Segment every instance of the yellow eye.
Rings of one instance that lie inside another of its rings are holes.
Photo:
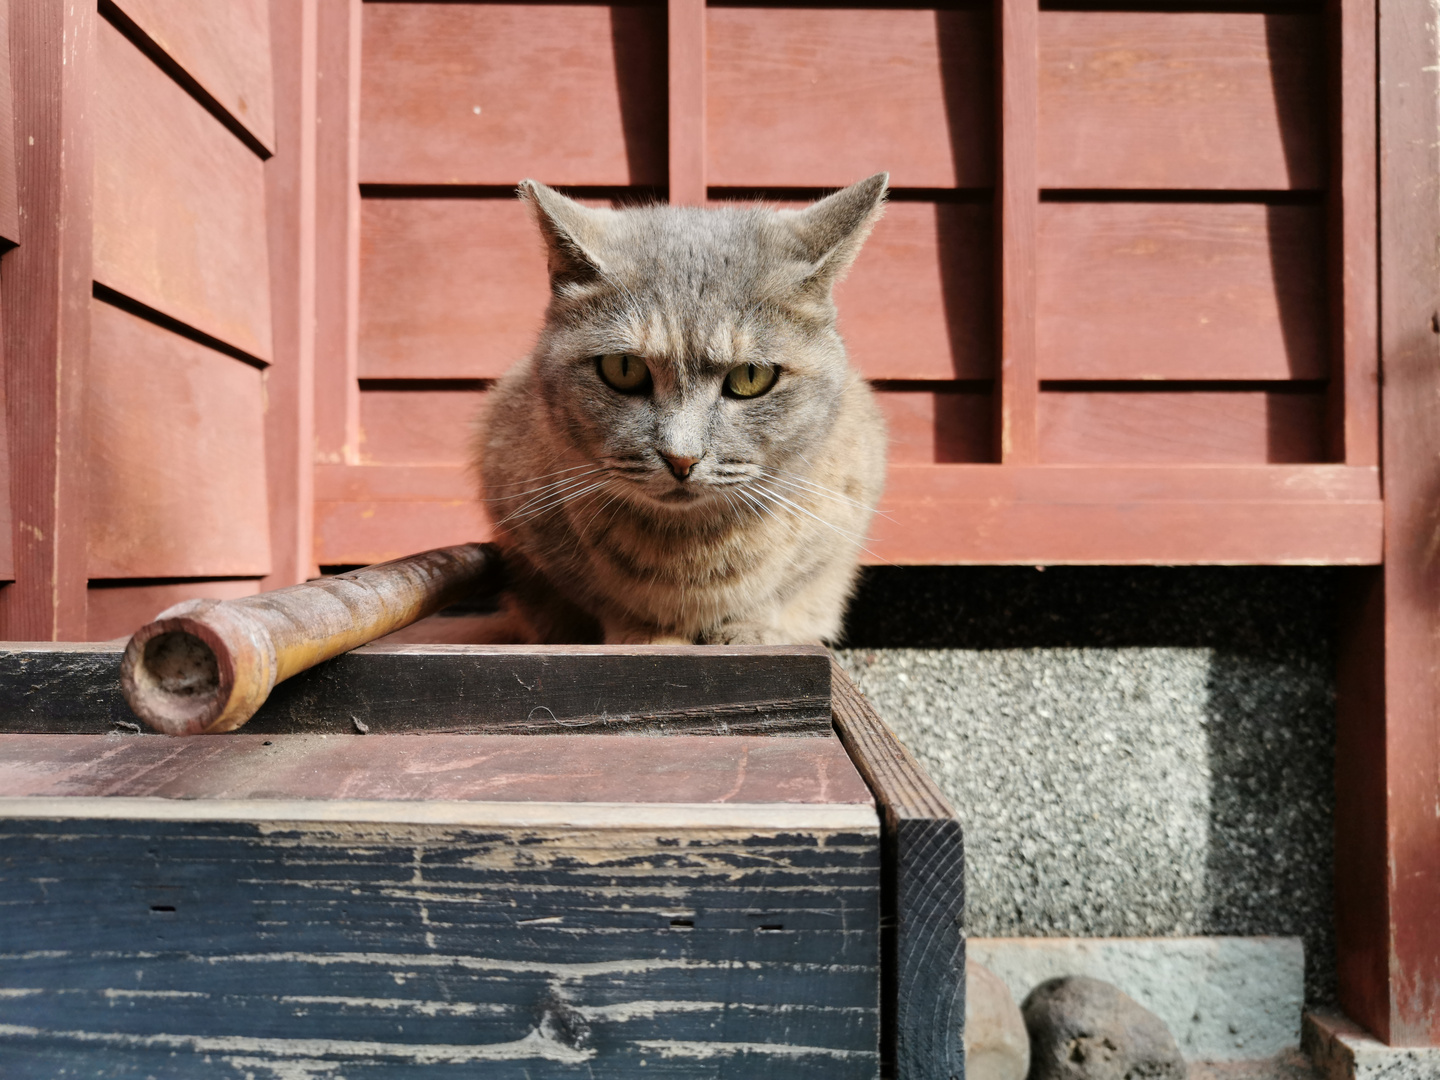
[[[611,387],[620,392],[630,394],[640,393],[648,389],[650,382],[650,371],[643,360],[631,354],[606,354],[597,358],[597,369],[602,379]]]
[[[729,395],[740,398],[754,398],[768,391],[776,381],[777,369],[769,366],[753,364],[744,364],[733,369],[726,375],[724,388]]]

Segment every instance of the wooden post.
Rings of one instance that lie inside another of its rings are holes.
[[[669,202],[679,205],[704,205],[707,193],[705,169],[706,139],[705,69],[706,51],[706,0],[668,0],[669,116]]]
[[[1354,581],[1338,669],[1336,852],[1336,914],[1341,1004],[1349,1015],[1390,1045],[1440,1045],[1440,791],[1440,479],[1440,308],[1440,155],[1435,136],[1440,117],[1435,59],[1435,11],[1407,0],[1378,0],[1379,132],[1380,363],[1383,377],[1384,567]]]
[[[9,22],[18,158],[19,246],[4,256],[3,327],[16,581],[0,591],[0,635],[14,639],[80,640],[86,636],[87,484],[83,386],[89,353],[92,292],[92,62],[97,14],[94,4],[67,5],[43,0],[11,0]]]

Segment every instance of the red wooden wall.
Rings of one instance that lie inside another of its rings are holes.
[[[1384,1039],[1440,1044],[1440,910],[1440,576],[1433,572],[1440,431],[1435,114],[1434,13],[1408,0],[1145,0],[972,0],[900,7],[878,0],[589,3],[314,0],[0,0],[0,637],[62,639],[115,637],[185,596],[233,596],[302,579],[322,565],[359,563],[486,535],[464,460],[470,422],[490,383],[531,346],[547,293],[540,245],[513,188],[530,175],[599,204],[744,199],[791,205],[884,168],[892,173],[894,201],[839,295],[843,330],[890,416],[893,462],[874,557],[900,563],[1310,563],[1359,565],[1341,653],[1337,910],[1345,1007]]]

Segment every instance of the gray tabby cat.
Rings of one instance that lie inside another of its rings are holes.
[[[831,294],[882,211],[888,176],[881,173],[799,211],[657,206],[623,210],[589,209],[532,180],[521,184],[547,245],[552,296],[537,347],[494,388],[473,447],[497,541],[508,555],[526,640],[555,642],[771,644],[835,638],[856,577],[859,554],[885,475],[885,429],[871,390],[847,361]]]

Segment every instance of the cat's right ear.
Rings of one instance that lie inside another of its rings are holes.
[[[552,291],[559,293],[566,286],[588,284],[606,276],[606,267],[597,253],[604,235],[606,211],[592,210],[536,181],[526,179],[519,184],[518,194],[531,208],[546,244]]]

